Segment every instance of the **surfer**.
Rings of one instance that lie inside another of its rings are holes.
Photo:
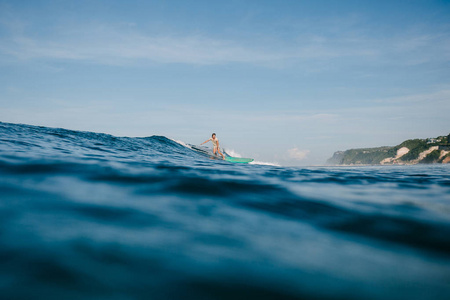
[[[212,142],[214,147],[213,149],[213,153],[217,156],[217,153],[219,153],[222,157],[224,160],[225,158],[221,151],[220,152],[219,142],[218,138],[217,138],[215,133],[212,133],[212,137],[199,145],[202,145],[210,141]]]

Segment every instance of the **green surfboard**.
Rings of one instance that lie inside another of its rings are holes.
[[[242,158],[226,156],[225,159],[227,161],[235,163],[248,163],[253,161],[255,159],[247,158]]]

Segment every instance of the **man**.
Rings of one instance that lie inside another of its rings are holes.
[[[211,138],[200,144],[201,145],[202,145],[210,141],[212,142],[214,147],[213,149],[213,153],[217,156],[217,153],[219,153],[222,157],[224,160],[225,158],[221,151],[220,152],[219,142],[218,138],[217,138],[215,133],[212,133],[212,138]]]

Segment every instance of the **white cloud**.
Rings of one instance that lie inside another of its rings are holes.
[[[23,60],[38,59],[54,59],[80,61],[102,64],[115,65],[122,65],[144,61],[162,63],[215,64],[234,62],[259,63],[282,59],[283,55],[275,52],[263,51],[255,47],[249,47],[231,40],[213,38],[198,34],[168,34],[164,35],[146,34],[128,26],[91,25],[76,29],[65,28],[57,32],[48,33],[38,38],[28,36],[23,28],[3,23],[3,27],[9,29],[10,34],[0,40],[0,52]]]
[[[450,46],[450,38],[444,34],[425,35],[419,32],[400,37],[392,36],[381,39],[373,37],[368,33],[360,33],[356,28],[358,24],[353,24],[354,28],[347,28],[337,34],[317,33],[311,32],[307,34],[300,31],[291,37],[287,43],[276,36],[268,36],[263,39],[251,36],[246,39],[225,38],[198,33],[151,33],[140,30],[138,26],[123,23],[115,24],[103,24],[95,23],[73,26],[58,25],[51,31],[47,31],[32,35],[26,29],[35,27],[20,20],[1,20],[0,27],[5,34],[0,39],[0,53],[24,60],[37,59],[52,59],[82,61],[99,64],[116,65],[141,64],[143,62],[170,63],[201,64],[205,65],[235,62],[265,65],[284,65],[285,62],[300,61],[306,64],[323,60],[332,60],[344,58],[388,61],[407,65],[423,63],[434,60],[446,61],[450,58],[447,52]],[[321,71],[321,66],[314,66],[314,70]]]
[[[297,148],[293,148],[288,150],[288,154],[291,159],[300,160],[302,160],[306,158],[310,151],[308,150],[301,150]]]

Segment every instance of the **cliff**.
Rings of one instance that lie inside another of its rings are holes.
[[[433,163],[450,163],[450,134],[447,136],[440,136],[436,138],[418,139],[407,140],[396,146],[389,146],[373,148],[352,149],[344,151],[336,151],[331,158],[327,160],[327,164],[332,165],[381,165],[404,164]]]

